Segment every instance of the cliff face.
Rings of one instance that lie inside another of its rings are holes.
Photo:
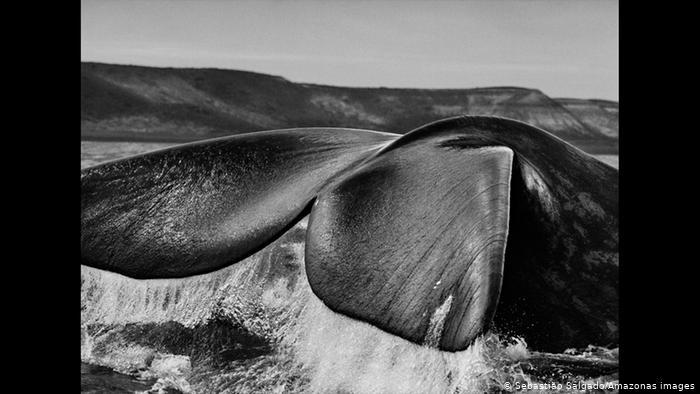
[[[615,102],[603,100],[587,100],[579,99],[564,98],[555,100],[574,115],[584,124],[590,128],[596,130],[609,137],[617,139],[619,127],[619,105]]]
[[[351,88],[295,83],[276,76],[231,70],[158,68],[90,63],[82,63],[81,68],[81,136],[86,139],[156,140],[186,141],[261,130],[297,127],[325,126],[359,128],[404,133],[429,122],[455,115],[495,115],[521,120],[542,128],[589,151],[617,153],[617,123],[599,121],[600,115],[589,115],[591,110],[578,110],[587,105],[612,113],[608,107],[615,107],[617,103],[599,104],[595,101],[585,101],[586,105],[557,102],[537,90],[514,87],[503,87],[468,89],[421,89]]]

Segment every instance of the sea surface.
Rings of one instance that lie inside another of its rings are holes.
[[[81,393],[378,393],[452,393],[497,392],[618,392],[614,389],[600,390],[601,385],[618,383],[618,349],[592,346],[556,354],[532,351],[523,339],[489,331],[465,351],[451,353],[417,345],[386,333],[370,325],[330,311],[310,290],[304,268],[304,237],[306,224],[305,219],[270,246],[241,262],[213,273],[180,279],[138,280],[85,266],[81,266]],[[175,144],[83,141],[81,145],[81,167],[168,147]],[[603,155],[599,159],[617,168],[619,156]]]

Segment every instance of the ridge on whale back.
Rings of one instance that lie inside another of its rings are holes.
[[[592,344],[609,345],[618,341],[618,171],[544,131],[518,121],[491,117],[456,117],[432,123],[403,135],[352,129],[314,128],[281,130],[244,134],[188,144],[83,169],[81,180],[81,263],[140,279],[190,276],[213,271],[237,262],[265,247],[306,215],[310,214],[306,240],[306,271],[313,292],[332,310],[363,321],[408,340],[450,351],[462,350],[492,325],[524,337],[533,348],[555,351]]]

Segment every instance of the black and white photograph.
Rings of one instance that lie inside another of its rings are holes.
[[[656,380],[622,382],[620,376],[620,255],[619,182],[620,144],[619,83],[619,4],[618,0],[350,1],[81,0],[80,13],[80,267],[81,393],[603,393],[624,391],[627,382],[639,389],[676,389]]]

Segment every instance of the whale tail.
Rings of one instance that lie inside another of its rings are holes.
[[[253,133],[190,144],[85,169],[82,175],[82,263],[137,278],[181,277],[210,272],[239,261],[269,244],[306,214],[310,214],[306,240],[306,271],[313,292],[332,310],[356,318],[411,341],[453,351],[464,349],[494,321],[498,326],[525,335],[529,343],[544,350],[617,341],[617,171],[546,132],[520,122],[494,117],[457,117],[429,124],[402,136],[360,130],[338,129],[298,129]]]
[[[332,178],[346,171],[396,137],[392,134],[346,129],[320,129],[311,128],[252,133],[188,144],[103,164],[83,170],[81,180],[81,256],[83,264],[141,279],[183,277],[210,272],[240,261],[276,239],[309,211],[309,206],[322,186]]]

